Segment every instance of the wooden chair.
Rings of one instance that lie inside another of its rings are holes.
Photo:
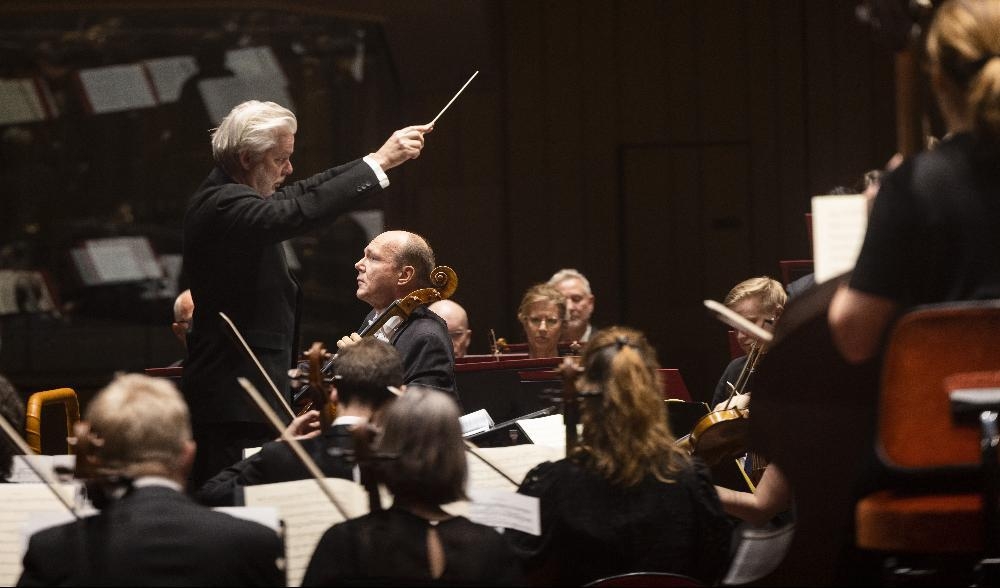
[[[680,574],[661,572],[632,572],[599,579],[585,584],[588,587],[695,587],[706,585],[692,577]]]
[[[70,388],[59,388],[34,393],[29,396],[26,407],[25,435],[28,446],[37,454],[42,454],[42,414],[45,406],[55,404],[63,404],[67,437],[73,434],[74,426],[80,419],[80,412],[79,403],[76,392]],[[66,454],[73,454],[73,447],[66,441]]]
[[[980,557],[998,549],[985,541],[983,479],[980,473],[980,434],[975,422],[967,425],[952,418],[950,394],[958,389],[984,394],[991,388],[1000,392],[1000,301],[936,304],[908,312],[897,322],[891,334],[882,367],[877,445],[880,460],[891,470],[907,476],[903,486],[875,492],[859,500],[855,512],[857,545],[865,549],[896,554],[942,557],[961,555]]]

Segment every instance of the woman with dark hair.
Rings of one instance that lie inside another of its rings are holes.
[[[527,474],[519,492],[540,498],[542,536],[507,531],[516,550],[526,559],[526,573],[557,585],[580,585],[604,577],[631,572],[669,572],[687,575],[710,584],[719,578],[726,567],[732,524],[723,512],[706,467],[679,449],[669,428],[657,372],[659,366],[654,349],[640,332],[626,327],[612,327],[600,331],[588,342],[582,357],[583,373],[576,384],[581,393],[580,416],[582,431],[580,444],[563,460],[543,463]]]
[[[413,385],[385,411],[382,422],[383,432],[374,446],[377,452],[391,457],[379,469],[379,478],[394,496],[393,507],[335,525],[327,530],[316,547],[303,580],[303,586],[354,585],[517,585],[522,582],[521,566],[509,547],[494,529],[448,513],[440,506],[465,498],[467,467],[457,405],[449,395],[424,386]]]

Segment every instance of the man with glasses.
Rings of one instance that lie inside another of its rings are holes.
[[[428,306],[430,310],[445,320],[452,343],[455,358],[465,357],[471,340],[471,332],[469,325],[467,313],[461,305],[449,299],[443,299],[435,302]]]

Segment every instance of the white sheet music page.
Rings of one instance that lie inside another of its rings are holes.
[[[330,527],[345,520],[322,491],[314,478],[298,481],[249,486],[244,489],[245,505],[249,507],[276,507],[285,526],[286,567],[288,586],[299,586],[316,545],[323,534]],[[351,519],[368,513],[368,497],[363,487],[348,480],[327,477],[326,481],[339,502]]]
[[[7,507],[0,509],[0,586],[14,586],[21,574],[23,557],[30,533],[43,527],[62,523],[72,519],[71,515],[46,484],[0,484],[0,502]],[[71,483],[55,486],[72,504],[77,489]],[[31,520],[40,518],[52,521],[42,526],[36,525],[29,527]]]
[[[868,200],[863,194],[855,195],[835,195],[813,196],[812,205],[813,245],[815,280],[818,284],[853,269],[862,245],[867,227],[868,215]]]

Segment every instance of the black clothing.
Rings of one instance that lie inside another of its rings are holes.
[[[727,383],[735,385],[746,363],[748,356],[745,355],[732,360],[725,369],[715,389],[710,406],[713,411],[719,403],[724,401],[729,397],[731,390]],[[743,391],[745,393],[751,392],[752,388],[752,373],[748,379]]]
[[[454,370],[454,351],[445,321],[424,306],[418,306],[410,314],[405,322],[393,333],[391,343],[400,354],[404,369],[404,384],[420,384],[430,386],[449,393],[457,400]],[[365,325],[369,322],[374,313],[370,313],[365,320]]]
[[[226,468],[209,480],[194,493],[194,498],[205,505],[214,506],[232,506],[238,503],[236,493],[238,488],[251,485],[284,482],[312,478],[311,474],[285,442],[272,441],[264,444],[259,452]],[[299,442],[326,476],[353,480],[353,462],[337,451],[332,456],[329,449],[352,450],[354,446],[350,425],[339,425],[331,427],[320,436]]]
[[[435,526],[443,548],[446,563],[442,577],[436,580],[431,578],[427,550],[427,535],[432,523],[395,506],[385,511],[372,513],[335,525],[326,531],[318,543],[303,579],[302,586],[361,585],[375,586],[396,585],[480,585],[509,586],[524,585],[520,565],[501,535],[489,527],[474,523],[463,517],[456,517],[438,522]]]
[[[865,239],[850,281],[852,288],[896,301],[903,309],[921,304],[950,301],[1000,298],[1000,161],[981,159],[973,135],[965,133],[945,139],[935,148],[907,160],[883,180],[871,213]]]
[[[107,586],[285,586],[285,573],[278,568],[278,560],[285,557],[282,543],[277,533],[260,524],[240,519],[199,506],[180,492],[161,486],[150,486],[132,490],[98,514],[81,520],[40,531],[31,536],[18,586],[90,585]]]
[[[541,464],[528,473],[518,492],[540,498],[542,537],[511,530],[505,532],[517,552],[526,560],[526,572],[556,565],[555,585],[578,586],[600,578],[637,571],[681,573],[710,584],[721,577],[727,563],[732,525],[723,511],[707,470],[697,459],[671,483],[664,483],[649,475],[635,487],[616,486],[570,459]]]
[[[281,242],[329,223],[361,202],[366,195],[381,190],[376,173],[361,159],[290,184],[265,199],[247,185],[237,183],[220,168],[215,168],[189,201],[184,221],[184,267],[195,303],[192,329],[187,338],[188,353],[184,368],[183,391],[188,402],[199,448],[192,476],[192,488],[236,460],[228,459],[234,449],[260,445],[273,435],[273,430],[248,445],[238,446],[235,441],[208,444],[200,435],[219,423],[268,423],[235,380],[238,376],[249,377],[280,416],[286,417],[288,413],[222,323],[218,313],[224,312],[235,324],[281,394],[290,402],[287,372],[297,355],[297,347],[300,287],[288,267]],[[215,452],[227,453],[225,457],[213,456]]]

